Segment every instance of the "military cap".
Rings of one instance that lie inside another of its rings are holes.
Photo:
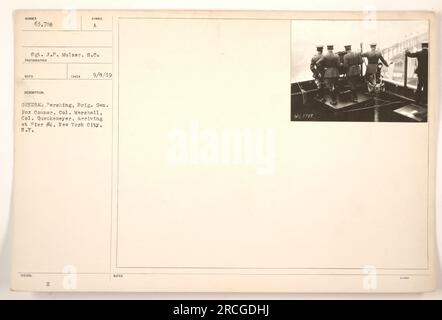
[[[372,42],[371,44],[370,42],[370,47],[376,47],[377,45],[377,43],[376,42]]]
[[[421,44],[422,48],[428,48],[429,46],[428,41],[423,41]]]
[[[327,45],[327,49],[330,50],[331,50],[335,47],[332,45]]]
[[[351,45],[346,45],[343,47],[347,50],[351,49]]]
[[[322,50],[324,46],[319,44],[317,45],[316,46],[317,51],[318,50]]]

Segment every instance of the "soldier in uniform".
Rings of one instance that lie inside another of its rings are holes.
[[[339,73],[338,68],[340,65],[340,60],[338,55],[333,52],[333,45],[327,45],[328,52],[320,58],[317,64],[319,67],[324,68],[324,78],[325,84],[328,89],[330,93],[331,99],[331,104],[336,106],[337,102],[337,92],[336,88],[339,77]]]
[[[318,93],[317,97],[323,102],[325,101],[324,96],[324,70],[316,63],[322,58],[323,54],[323,47],[322,45],[318,45],[317,47],[316,45],[317,53],[311,58],[310,69],[313,73],[313,77],[318,88]]]
[[[344,62],[343,62],[346,74],[347,81],[351,88],[352,98],[353,102],[357,102],[358,100],[356,89],[356,87],[359,81],[361,71],[360,66],[362,62],[362,57],[360,52],[353,52],[351,49],[351,45],[346,45],[345,48],[346,52],[343,58]]]
[[[370,46],[371,50],[362,54],[363,55],[361,56],[366,58],[368,63],[367,65],[365,77],[366,77],[366,81],[369,81],[373,83],[376,83],[376,75],[379,62],[380,61],[386,66],[388,67],[389,65],[385,59],[383,58],[382,53],[378,50],[376,48],[376,43],[371,43]]]
[[[428,78],[428,42],[422,42],[421,47],[422,45],[422,50],[412,53],[408,49],[405,54],[409,57],[417,58],[418,64],[417,69],[416,67],[415,73],[417,74],[418,80],[417,88],[416,93],[416,103],[420,103],[422,98],[422,90],[424,94],[424,100],[427,99],[427,95],[428,89],[427,90]]]

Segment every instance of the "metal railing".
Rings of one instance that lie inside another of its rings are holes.
[[[398,63],[403,63],[402,79],[401,83],[394,79],[397,72],[397,70],[393,70],[393,74],[391,78],[387,77],[385,80],[399,85],[403,85],[405,87],[410,87],[416,89],[416,85],[410,84],[409,82],[410,78],[414,78],[408,76],[409,68],[409,60],[405,53],[406,50],[415,51],[419,49],[422,42],[428,40],[428,33],[422,33],[409,38],[403,41],[381,50],[382,54],[387,61],[393,61],[393,64]]]

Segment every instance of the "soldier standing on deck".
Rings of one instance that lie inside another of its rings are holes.
[[[318,88],[318,93],[317,97],[323,102],[325,101],[324,96],[324,70],[322,67],[318,66],[317,62],[323,57],[323,47],[322,45],[318,45],[317,47],[316,45],[317,53],[311,58],[310,69],[313,73],[313,77]]]
[[[351,45],[346,45],[345,48],[346,52],[343,58],[347,81],[350,86],[351,90],[352,98],[353,102],[357,102],[358,100],[356,88],[360,78],[360,65],[362,62],[361,52],[355,52],[351,51]]]
[[[340,60],[338,55],[333,52],[333,45],[327,45],[328,52],[319,59],[317,65],[324,69],[324,78],[325,84],[328,89],[330,93],[331,99],[331,104],[336,106],[337,102],[337,95],[336,88],[339,77],[339,72],[338,68],[340,64]]]
[[[376,82],[376,75],[379,61],[381,61],[384,65],[388,67],[389,65],[385,59],[383,58],[382,53],[378,50],[376,48],[376,43],[371,43],[370,46],[371,50],[362,54],[362,57],[366,57],[368,62],[365,77],[366,77],[366,81],[370,81],[373,84],[377,83]]]
[[[424,102],[427,98],[428,87],[427,89],[428,81],[428,42],[422,42],[421,47],[422,45],[422,50],[418,51],[414,53],[410,53],[408,50],[404,53],[409,57],[417,58],[418,62],[418,65],[415,71],[417,75],[418,79],[416,94],[416,103],[420,103],[422,98],[422,90],[424,94]]]

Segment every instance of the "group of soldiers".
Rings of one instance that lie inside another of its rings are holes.
[[[358,98],[356,89],[357,85],[361,78],[361,66],[363,62],[363,58],[366,58],[367,62],[365,77],[367,83],[373,83],[376,79],[376,75],[378,71],[378,64],[382,64],[388,67],[389,65],[382,55],[380,51],[376,49],[376,43],[370,43],[370,50],[364,53],[352,51],[351,45],[345,45],[345,50],[342,63],[339,56],[333,52],[334,45],[327,45],[327,53],[323,54],[323,45],[316,46],[317,52],[311,60],[310,68],[313,73],[313,76],[318,87],[318,98],[325,103],[324,92],[325,88],[329,90],[332,105],[336,105],[338,96],[337,88],[337,84],[340,74],[339,68],[343,67],[350,89],[353,102],[357,102]],[[415,53],[406,52],[407,57],[414,57],[418,59],[418,67],[416,70],[418,77],[417,100],[421,98],[421,91],[426,92],[427,84],[427,62],[428,42],[422,44],[422,50]]]

